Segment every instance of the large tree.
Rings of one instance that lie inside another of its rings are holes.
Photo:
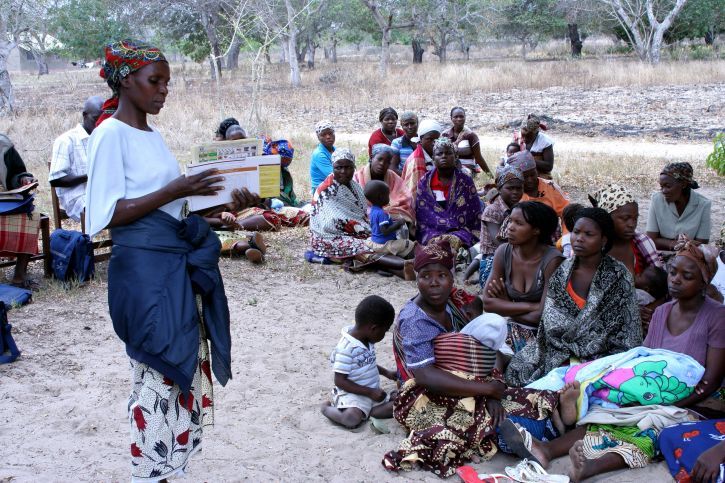
[[[0,114],[12,113],[14,109],[14,92],[7,66],[9,57],[13,50],[17,47],[21,40],[22,35],[30,30],[31,18],[30,6],[28,2],[21,0],[4,0],[0,13]]]
[[[641,60],[655,64],[659,63],[664,36],[686,4],[688,0],[598,0],[607,7],[610,13],[620,25]]]
[[[381,36],[381,52],[379,68],[381,75],[386,75],[388,68],[390,56],[389,52],[392,32],[396,29],[413,27],[414,23],[410,19],[405,19],[404,12],[398,0],[361,0],[369,10],[378,26]]]
[[[556,0],[504,0],[499,2],[498,10],[499,14],[495,22],[496,30],[503,36],[511,37],[517,40],[521,46],[522,57],[526,58],[528,52],[534,49],[542,39],[549,38],[554,35],[563,35],[566,28],[566,22],[557,7]]]

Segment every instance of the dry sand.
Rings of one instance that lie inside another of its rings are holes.
[[[205,433],[204,450],[191,461],[187,481],[382,481],[387,480],[440,481],[424,470],[396,475],[386,472],[380,463],[384,452],[394,449],[405,435],[398,423],[390,420],[391,435],[375,435],[367,425],[353,432],[332,425],[319,412],[319,404],[326,398],[333,379],[327,356],[338,340],[340,328],[351,322],[355,305],[367,294],[383,294],[399,310],[415,292],[415,284],[369,274],[349,275],[338,268],[311,265],[299,260],[305,237],[304,229],[269,236],[272,248],[266,265],[256,268],[241,260],[222,260],[222,265],[232,317],[234,379],[225,387],[215,386],[216,426]],[[107,312],[105,266],[101,266],[98,281],[66,293],[56,285],[38,294],[33,304],[12,310],[9,316],[22,357],[14,364],[0,366],[0,438],[0,481],[126,481],[129,474],[129,448],[126,410],[130,373],[123,346],[114,333]],[[657,464],[641,470],[613,474],[599,481],[667,480],[665,464]],[[499,455],[489,462],[473,465],[481,471],[502,472],[505,466],[515,463],[515,459]],[[390,334],[378,347],[379,364],[393,368]],[[568,459],[556,460],[551,471],[567,472]]]

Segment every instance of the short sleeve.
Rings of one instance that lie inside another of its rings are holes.
[[[651,200],[650,206],[648,212],[648,218],[646,227],[646,231],[654,233],[660,233],[659,225],[657,219],[658,201],[657,197],[657,193],[652,195]]]
[[[336,348],[331,357],[333,364],[333,371],[337,373],[345,374],[349,374],[352,370],[353,366],[353,357],[349,352],[340,350]]]
[[[725,305],[713,301],[713,306],[712,313],[708,320],[708,346],[717,349],[721,349],[725,348]]]
[[[125,180],[124,159],[124,140],[119,132],[101,125],[90,137],[88,145],[88,181],[86,191],[86,225],[92,237],[107,227],[113,216],[118,200],[126,198],[126,184],[118,180]]]
[[[48,179],[51,181],[61,178],[69,174],[71,166],[70,165],[70,154],[73,150],[73,145],[71,137],[66,135],[60,135],[55,141],[53,145],[50,170]]]
[[[469,130],[465,137],[465,139],[469,142],[469,146],[472,147],[480,143],[479,138],[475,132]]]
[[[405,360],[406,366],[412,370],[418,369],[432,365],[435,362],[433,340],[440,332],[429,322],[422,318],[416,319],[412,318],[401,322],[400,327],[400,332]]]
[[[697,232],[695,236],[696,239],[706,240],[710,240],[711,234],[711,201],[703,197],[702,200],[702,214]]]

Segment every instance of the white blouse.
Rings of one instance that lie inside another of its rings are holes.
[[[86,224],[89,235],[94,236],[108,226],[114,213],[118,200],[139,198],[162,188],[181,175],[178,163],[165,144],[161,136],[155,128],[151,127],[151,131],[140,130],[110,117],[94,130],[88,142],[87,152],[88,162],[88,181],[86,191]],[[175,218],[181,219],[185,199],[181,198],[158,208]]]

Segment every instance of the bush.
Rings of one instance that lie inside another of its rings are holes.
[[[713,151],[706,159],[706,166],[716,171],[721,176],[725,176],[725,133],[721,132],[715,136],[713,143],[714,143],[714,147]]]

